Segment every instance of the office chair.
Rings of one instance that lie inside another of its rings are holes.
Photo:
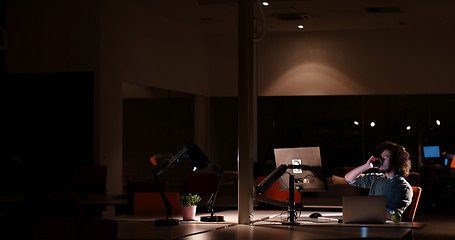
[[[402,217],[402,221],[409,222],[413,222],[418,204],[420,199],[420,197],[422,190],[420,187],[414,187],[413,185],[412,189],[413,191],[413,195],[411,203],[408,207],[403,213]]]

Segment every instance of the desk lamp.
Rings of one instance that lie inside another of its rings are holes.
[[[205,222],[224,222],[224,216],[215,216],[213,207],[220,185],[222,179],[223,171],[214,165],[214,164],[201,150],[197,145],[193,145],[188,147],[188,153],[190,156],[191,164],[199,169],[205,168],[209,165],[215,171],[218,176],[218,179],[215,190],[211,195],[207,203],[208,209],[212,215],[209,216],[201,216],[200,221]]]
[[[190,157],[190,161],[193,167],[193,171],[197,169],[203,169],[210,165],[214,170],[217,174],[219,178],[217,184],[215,192],[211,196],[207,203],[209,211],[211,212],[211,216],[201,217],[201,221],[216,222],[220,222],[224,221],[224,216],[214,216],[214,212],[213,207],[219,188],[223,171],[215,166],[211,160],[201,151],[197,145],[187,145],[170,159],[164,163],[159,167],[152,172],[154,178],[157,183],[159,192],[166,209],[166,219],[159,219],[155,220],[155,226],[170,226],[179,225],[179,219],[172,219],[171,215],[172,213],[172,207],[168,199],[165,194],[158,177],[164,170],[187,151]]]
[[[290,174],[289,179],[289,198],[288,202],[281,201],[267,198],[260,196],[263,193],[269,188],[284,174],[285,174],[288,169],[293,169],[310,170],[311,167],[306,165],[294,165],[282,164],[271,173],[260,183],[255,187],[255,191],[254,198],[257,201],[284,208],[287,207],[290,214],[289,222],[284,222],[281,224],[288,225],[300,225],[296,221],[296,205],[294,199],[294,184],[295,180],[293,174]]]

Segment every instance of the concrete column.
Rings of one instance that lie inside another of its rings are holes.
[[[239,1],[239,24],[238,28],[239,32],[238,41],[239,44],[238,77],[238,157],[239,183],[238,190],[238,222],[241,224],[250,224],[253,210],[253,164],[256,150],[253,146],[255,141],[254,132],[256,108],[255,106],[257,97],[254,79],[254,68],[253,25],[253,1],[249,0]]]

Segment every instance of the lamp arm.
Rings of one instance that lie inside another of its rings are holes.
[[[169,219],[172,213],[172,206],[165,194],[158,177],[158,175],[153,172],[153,176],[154,176],[156,183],[157,181],[157,186],[160,193],[160,195],[165,206],[166,210],[166,219]]]
[[[164,163],[158,168],[153,171],[153,174],[157,175],[157,176],[165,169],[174,162],[182,155],[187,151],[187,148],[185,147],[181,150],[175,155],[170,159]]]
[[[219,190],[224,172],[224,171],[217,167],[213,162],[208,159],[207,163],[209,164],[211,168],[215,171],[218,176],[218,180],[215,191],[212,193],[207,203],[208,208],[211,213],[211,217],[212,216],[214,215],[213,206]]]
[[[174,162],[182,155],[188,150],[185,146],[182,150],[181,150],[175,155],[170,159],[164,163],[158,168],[154,170],[153,170],[152,174],[157,184],[158,189],[161,197],[166,209],[166,219],[170,219],[172,212],[172,206],[165,194],[160,181],[158,177],[158,175],[170,165]]]
[[[219,190],[222,179],[223,173],[224,172],[220,170],[220,172],[217,172],[218,178],[218,180],[215,191],[212,193],[208,201],[207,200],[207,205],[210,212],[211,212],[211,216],[215,215],[214,214],[213,206]]]
[[[222,174],[223,176],[224,171],[218,168],[213,162],[209,160],[208,163],[212,168],[219,176],[221,179]]]
[[[287,165],[286,164],[282,164],[277,168],[265,178],[262,182],[257,185],[255,190],[255,194],[260,194],[264,193],[267,189],[271,187],[271,185],[275,182],[285,173],[287,169]]]
[[[277,168],[265,178],[262,182],[257,185],[255,190],[255,194],[261,194],[263,193],[269,188],[289,169],[294,169],[309,170],[313,167],[311,167],[307,165],[294,165],[282,164]]]

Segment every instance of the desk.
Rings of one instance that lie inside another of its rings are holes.
[[[189,236],[181,238],[187,240],[197,239],[238,240],[250,239],[251,240],[269,240],[286,239],[290,240],[311,239],[356,239],[363,238],[386,239],[412,239],[412,234],[410,229],[404,228],[396,228],[385,231],[381,229],[375,228],[371,229],[367,228],[349,227],[318,227],[296,226],[270,225],[266,226],[236,225],[231,227],[203,233],[203,236],[197,235]]]
[[[115,218],[118,222],[118,239],[206,239],[229,240],[259,240],[296,239],[356,239],[360,238],[389,239],[412,239],[413,235],[413,228],[420,228],[426,225],[423,223],[406,223],[394,224],[389,222],[385,224],[345,224],[333,222],[317,222],[307,221],[308,215],[312,212],[303,212],[302,217],[297,219],[303,224],[296,226],[289,226],[278,224],[277,219],[281,219],[281,211],[255,211],[252,225],[243,225],[237,224],[237,211],[225,211],[217,214],[225,217],[226,222],[214,223],[207,223],[196,221],[182,221],[179,226],[173,226],[155,227],[153,220],[157,218],[149,217],[119,216]],[[323,216],[332,217],[341,216],[341,212],[322,212]],[[208,214],[198,214],[197,219],[202,215]]]
[[[174,239],[192,235],[199,236],[208,232],[229,227],[234,225],[227,223],[217,223],[213,224],[205,223],[200,223],[196,224],[189,222],[181,222],[181,224],[177,226],[155,226],[153,222],[142,221],[138,222],[122,221],[117,224],[118,229],[117,238],[118,239]]]

